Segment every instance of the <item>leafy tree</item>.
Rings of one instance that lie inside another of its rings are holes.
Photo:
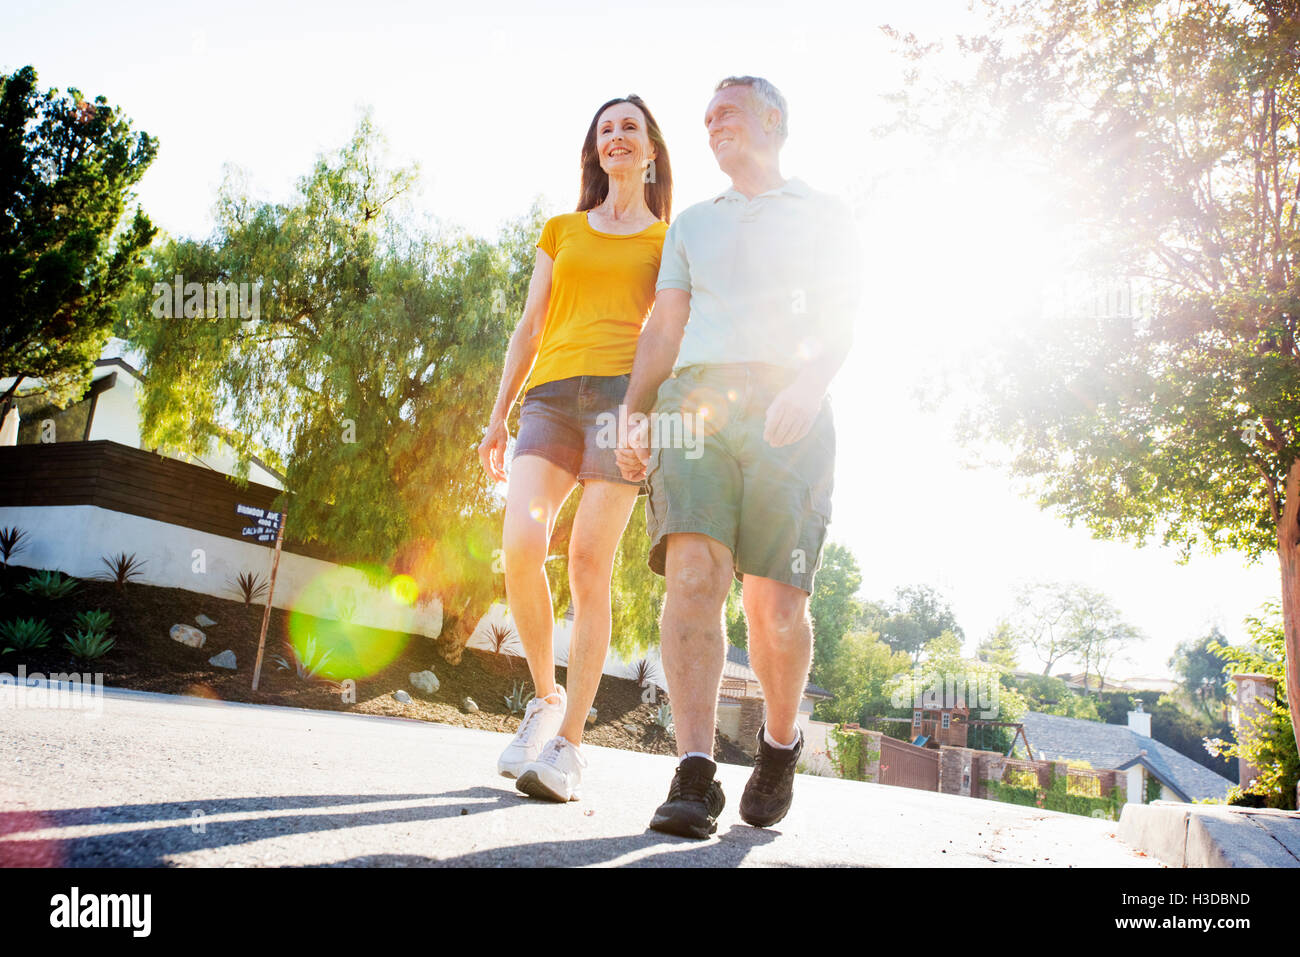
[[[887,686],[892,700],[904,702],[904,707],[911,708],[926,690],[954,688],[970,709],[972,719],[979,719],[984,711],[995,712],[988,720],[1015,722],[1029,709],[1027,698],[1016,688],[1002,683],[1000,669],[988,663],[963,657],[959,638],[952,631],[947,631],[924,645],[920,666],[899,676]]]
[[[1114,660],[1133,643],[1145,637],[1138,629],[1122,620],[1120,614],[1108,597],[1097,590],[1077,585],[1073,592],[1068,618],[1070,631],[1069,642],[1084,665],[1084,689],[1086,694],[1090,689],[1090,676],[1094,670],[1100,679],[1099,690],[1104,690],[1106,677]]]
[[[321,157],[287,205],[255,202],[231,176],[219,195],[216,233],[207,241],[185,240],[162,243],[123,315],[128,337],[145,353],[148,381],[141,409],[145,443],[201,456],[218,435],[234,443],[246,476],[248,456],[269,447],[283,457],[287,479],[287,537],[329,545],[345,560],[366,562],[377,577],[399,570],[416,577],[422,602],[438,595],[444,608],[444,651],[455,662],[477,619],[503,590],[498,554],[502,504],[480,468],[476,451],[481,417],[492,402],[513,316],[522,308],[541,219],[540,209],[510,225],[493,244],[456,231],[409,228],[398,216],[400,199],[416,177],[415,169],[389,170],[382,160],[382,139],[364,116],[350,142],[333,156]],[[162,288],[177,274],[187,283],[263,283],[258,314],[251,317],[188,310],[157,319]]]
[[[1038,658],[1044,663],[1043,676],[1049,676],[1052,669],[1059,661],[1075,654],[1078,649],[1071,620],[1075,599],[1075,585],[1056,583],[1038,583],[1022,586],[1016,592],[1012,619],[1017,629]]]
[[[1001,620],[976,648],[976,660],[991,664],[1005,671],[1017,670],[1018,665],[1017,655],[1019,647],[1023,644],[1023,640],[1007,620]]]
[[[815,589],[810,600],[810,613],[814,624],[813,675],[818,676],[834,656],[839,643],[857,619],[860,607],[856,595],[862,583],[861,571],[855,558],[849,548],[831,541],[825,549],[821,566],[816,577]]]
[[[1090,695],[1076,694],[1062,679],[1046,676],[1033,676],[1016,681],[1015,686],[1026,696],[1028,710],[1041,713],[1097,721],[1101,720],[1096,698]]]
[[[1297,751],[1294,717],[1290,712],[1289,695],[1290,665],[1283,660],[1288,648],[1288,639],[1277,604],[1269,602],[1260,615],[1247,618],[1246,625],[1252,642],[1243,646],[1226,646],[1216,642],[1209,647],[1224,663],[1224,673],[1258,673],[1273,677],[1277,683],[1277,700],[1269,703],[1257,698],[1263,707],[1261,713],[1251,721],[1242,716],[1235,742],[1221,739],[1206,742],[1209,752],[1224,758],[1244,758],[1260,772],[1254,783],[1242,782],[1229,793],[1229,803],[1262,805],[1282,809],[1296,809],[1296,785],[1300,778],[1300,755]],[[1236,695],[1235,682],[1228,681],[1229,693]]]
[[[1214,720],[1199,712],[1189,712],[1167,694],[1161,694],[1153,707],[1146,708],[1151,714],[1151,733],[1153,738],[1231,780],[1237,781],[1238,762],[1216,756],[1207,749],[1206,740],[1216,738],[1221,739],[1233,737],[1231,725],[1222,720]]]
[[[947,600],[929,585],[902,586],[896,590],[895,600],[889,608],[890,614],[883,627],[881,636],[891,647],[908,652],[915,662],[919,659],[926,644],[947,632],[962,640],[964,635]]]
[[[88,102],[78,90],[38,92],[36,72],[30,65],[0,79],[0,310],[5,318],[0,330],[0,378],[14,378],[0,399],[0,423],[7,416],[22,383],[29,378],[42,378],[48,399],[61,407],[81,396],[112,329],[118,300],[156,232],[142,209],[124,223],[132,189],[155,157],[158,142],[144,133],[133,134],[130,121],[102,95]]]
[[[908,673],[911,668],[911,657],[905,652],[893,650],[874,633],[854,631],[844,635],[821,673],[819,683],[836,696],[832,701],[819,701],[815,707],[816,720],[839,722],[861,722],[869,715],[889,714],[892,709],[888,686],[897,675]]]
[[[1228,641],[1216,624],[1208,634],[1199,639],[1180,642],[1168,662],[1168,666],[1179,678],[1181,687],[1191,701],[1195,702],[1209,720],[1221,719],[1226,708],[1228,699],[1222,659],[1211,650],[1212,643],[1223,647]]]
[[[1280,560],[1289,713],[1300,720],[1300,374],[1298,258],[1300,254],[1300,117],[1295,4],[1272,1],[1088,3],[1069,0],[1009,5],[983,0],[989,29],[961,43],[974,72],[969,80],[946,85],[937,101],[925,44],[893,32],[917,64],[900,99],[904,124],[934,132],[946,153],[964,156],[973,144],[992,150],[1019,175],[1051,183],[1062,221],[1071,222],[1086,253],[1080,268],[1149,289],[1152,306],[1140,320],[1071,316],[1012,338],[985,364],[984,402],[966,420],[968,439],[1000,442],[1010,449],[1009,470],[1035,484],[1041,507],[1059,509],[1070,522],[1083,521],[1097,536],[1143,541],[1155,535],[1183,550],[1234,548],[1252,559],[1274,551]]]

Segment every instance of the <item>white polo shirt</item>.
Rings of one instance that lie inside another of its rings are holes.
[[[733,188],[684,210],[670,225],[664,240],[657,289],[674,288],[690,292],[690,313],[675,369],[698,364],[762,362],[796,369],[829,349],[843,349],[862,298],[863,252],[851,211],[844,203],[793,178],[783,185],[749,199]]]

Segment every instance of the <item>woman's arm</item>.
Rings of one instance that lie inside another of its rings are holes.
[[[523,315],[511,336],[501,382],[484,439],[479,448],[480,459],[486,472],[498,481],[505,481],[504,458],[508,438],[506,420],[533,365],[539,349],[550,296],[553,261],[545,251],[538,249]]]

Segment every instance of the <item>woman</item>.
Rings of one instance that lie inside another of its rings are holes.
[[[514,738],[499,759],[498,770],[527,794],[556,801],[577,800],[586,760],[580,748],[584,725],[601,677],[611,633],[610,581],[616,549],[642,485],[623,479],[611,443],[601,438],[602,413],[616,413],[627,386],[639,334],[653,303],[662,245],[671,211],[671,173],[667,148],[657,123],[642,100],[634,95],[605,102],[593,117],[582,148],[581,194],[576,212],[550,218],[543,228],[522,320],[512,335],[498,395],[479,452],[485,470],[498,481],[505,481],[506,419],[526,377],[528,382],[509,479],[503,536],[507,598],[528,662],[536,692]],[[568,567],[574,619],[566,689],[555,684],[552,639],[554,616],[544,563],[557,514],[577,483],[584,487],[571,534]]]

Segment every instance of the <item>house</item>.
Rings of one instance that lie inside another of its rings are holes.
[[[749,753],[756,751],[756,737],[765,715],[762,693],[757,677],[750,666],[747,650],[727,645],[717,712],[717,730]],[[811,739],[810,725],[813,708],[817,701],[833,698],[834,694],[808,681],[805,686],[796,721],[806,739]]]
[[[1151,714],[1142,710],[1140,700],[1136,709],[1129,712],[1127,725],[1116,725],[1032,712],[1026,713],[1021,720],[1036,758],[1086,761],[1094,768],[1128,771],[1128,802],[1146,803],[1148,780],[1159,781],[1161,800],[1188,802],[1209,798],[1223,800],[1234,782],[1151,737]]]
[[[138,449],[142,449],[140,404],[145,377],[130,361],[129,346],[124,340],[114,338],[109,341],[94,367],[91,381],[82,398],[61,410],[52,406],[42,393],[43,383],[39,378],[24,379],[20,385],[18,400],[0,429],[0,446],[42,443],[77,442],[107,440]],[[236,458],[233,447],[225,440],[216,440],[204,456],[192,456],[179,453],[162,453],[169,457],[233,476],[236,471]],[[285,476],[254,455],[251,459],[248,477],[250,481],[283,491]],[[13,378],[0,379],[0,395],[12,386]]]
[[[269,541],[248,535],[248,509],[274,511],[285,477],[263,461],[253,460],[247,484],[236,483],[234,446],[217,440],[203,457],[159,454],[141,447],[140,404],[145,377],[122,353],[126,343],[113,339],[95,366],[92,381],[83,398],[59,411],[41,393],[40,380],[25,380],[19,387],[25,393],[0,430],[0,527],[22,528],[28,536],[15,561],[30,568],[57,570],[74,577],[89,578],[105,573],[104,559],[123,553],[140,561],[140,583],[232,599],[240,597],[232,582],[241,574],[269,578],[273,550]],[[330,619],[347,619],[364,626],[434,636],[440,633],[443,613],[438,599],[412,606],[365,570],[342,563],[327,548],[286,539],[278,567],[272,605]],[[291,503],[284,524],[291,537],[293,520]]]

